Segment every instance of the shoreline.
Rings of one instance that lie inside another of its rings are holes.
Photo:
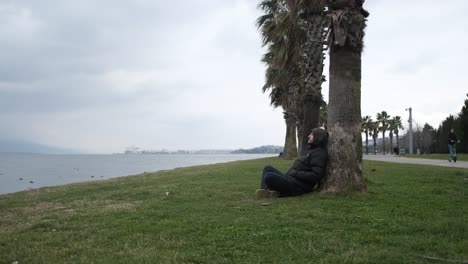
[[[96,182],[125,177],[130,177],[147,173],[154,173],[181,168],[187,168],[206,165],[212,165],[239,161],[275,157],[268,154],[172,154],[168,155],[164,154],[152,154],[118,155],[108,154],[102,155],[98,154],[46,155],[25,155],[33,158],[39,158],[39,162],[49,162],[51,166],[45,166],[41,163],[37,170],[31,169],[35,176],[23,174],[22,170],[16,171],[12,174],[7,171],[0,171],[0,190],[0,196],[21,192],[37,190],[43,188],[83,183]],[[86,164],[80,166],[76,165],[76,159],[85,158],[85,163],[100,163],[93,158],[104,159],[102,166],[99,164],[94,167]],[[183,162],[179,162],[171,159],[178,157],[195,157],[196,159]],[[61,161],[48,160],[57,158]],[[118,162],[125,162],[124,166]],[[64,167],[63,163],[68,163]],[[13,157],[19,157],[14,154]],[[62,168],[57,169],[60,165]]]

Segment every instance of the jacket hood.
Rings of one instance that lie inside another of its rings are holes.
[[[321,128],[314,128],[312,131],[312,133],[314,137],[314,139],[311,145],[313,146],[317,146],[325,148],[327,148],[328,143],[329,133],[325,130]]]

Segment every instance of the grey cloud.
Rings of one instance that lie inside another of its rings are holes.
[[[29,9],[31,23],[38,23],[36,31],[28,41],[21,37],[0,34],[0,50],[5,51],[0,53],[0,59],[3,63],[0,67],[0,80],[17,81],[25,81],[45,79],[58,74],[65,74],[79,72],[106,72],[117,67],[121,69],[131,69],[162,66],[170,62],[171,56],[177,56],[172,48],[173,42],[171,38],[181,27],[192,23],[203,16],[201,10],[208,5],[215,6],[217,1],[191,1],[182,5],[168,4],[164,1],[138,1],[131,4],[127,1],[55,1],[20,1],[14,2],[22,8],[9,8],[10,13],[15,10],[20,13],[25,8]],[[11,24],[0,25],[0,29],[13,26]]]
[[[32,38],[25,42],[25,37],[0,34],[0,70],[0,110],[6,112],[28,112],[67,111],[94,106],[130,104],[152,95],[155,104],[170,102],[179,93],[193,84],[183,78],[180,68],[174,68],[172,73],[181,78],[172,80],[168,83],[161,83],[157,80],[128,87],[129,92],[121,94],[111,84],[101,82],[108,74],[117,71],[148,71],[166,68],[170,65],[182,60],[172,44],[180,41],[179,32],[184,26],[203,18],[203,8],[220,6],[218,1],[192,1],[178,5],[164,1],[138,1],[130,3],[126,1],[17,1],[9,3],[7,8],[0,8],[0,18],[3,12],[14,18],[14,12],[22,12],[27,9],[31,23],[37,23],[36,32],[32,32]],[[12,24],[2,24],[0,19],[0,30]]]
[[[123,92],[117,92],[108,84],[103,84],[90,78],[76,79],[60,79],[57,81],[41,82],[37,84],[32,84],[32,89],[28,90],[6,90],[2,91],[0,85],[0,111],[5,113],[26,112],[38,113],[39,112],[47,112],[74,111],[86,108],[102,108],[122,106],[126,107],[150,103],[156,107],[169,104],[188,88],[190,84],[183,82],[176,82],[163,84],[159,85],[154,83],[144,83],[138,86]]]

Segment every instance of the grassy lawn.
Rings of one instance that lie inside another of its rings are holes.
[[[446,160],[448,161],[449,154],[442,154],[437,153],[433,154],[427,154],[429,155],[424,154],[420,155],[414,154],[409,154],[401,155],[401,157],[414,158],[434,159],[442,160]],[[463,153],[459,153],[458,155],[457,153],[457,161],[468,161],[468,154]]]
[[[468,260],[468,203],[467,198],[468,170],[448,168],[365,161],[365,174],[368,178],[369,194],[339,195],[310,194],[300,197],[270,200],[255,200],[253,194],[258,185],[263,165],[270,164],[284,170],[292,163],[276,158],[264,159],[179,169],[96,182],[54,187],[0,196],[0,263],[122,263],[435,263],[424,256],[455,260]]]

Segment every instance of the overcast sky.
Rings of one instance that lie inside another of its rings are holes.
[[[138,0],[128,1],[112,0],[0,0],[0,139],[26,141],[92,153],[123,152],[126,147],[134,145],[145,149],[200,149],[247,148],[268,144],[283,145],[285,128],[281,109],[270,108],[268,95],[261,92],[265,67],[260,61],[263,51],[255,20],[260,14],[255,0],[186,0],[182,1]],[[436,126],[450,114],[458,114],[468,91],[466,62],[468,58],[468,19],[465,13],[468,9],[468,0],[431,1],[423,0],[367,0],[366,5],[370,12],[363,56],[362,81],[362,114],[374,116],[384,109],[391,115],[401,115],[405,120],[409,117],[404,108],[412,106],[414,118],[418,123]],[[322,91],[328,99],[328,82]],[[323,74],[328,75],[328,67]]]

